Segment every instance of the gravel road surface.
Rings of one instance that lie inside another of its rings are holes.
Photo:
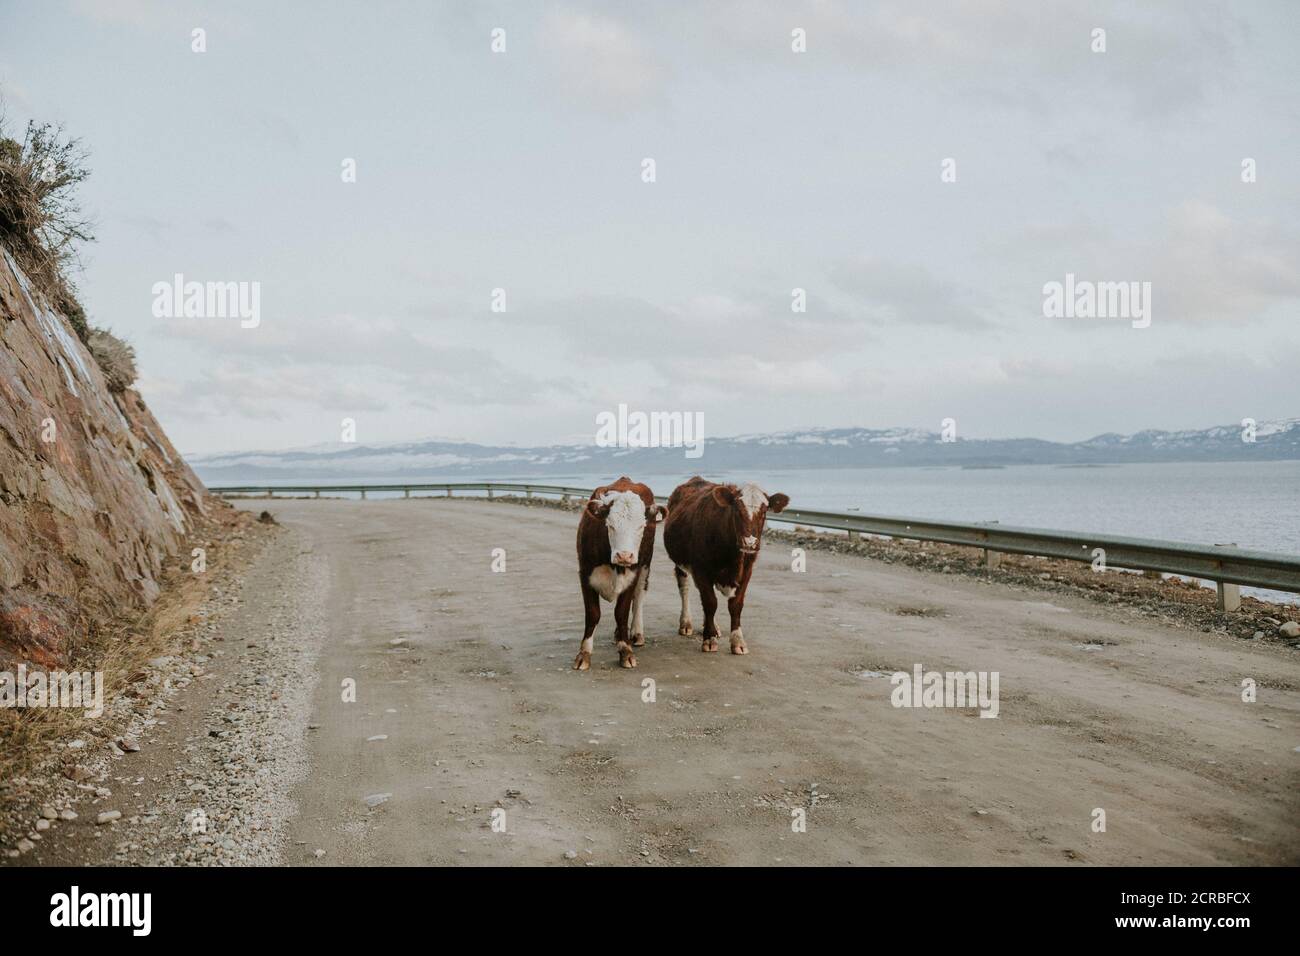
[[[611,606],[606,604],[589,673],[570,669],[583,629],[571,512],[467,499],[355,500],[242,501],[249,510],[271,509],[283,527],[236,584],[216,590],[187,651],[155,663],[156,700],[136,702],[138,752],[100,744],[86,779],[65,781],[20,850],[5,853],[10,863],[336,864],[1291,864],[1300,863],[1300,660],[1292,648],[1154,623],[1133,609],[811,549],[803,573],[792,570],[790,545],[767,541],[750,587],[743,625],[750,655],[701,654],[698,637],[677,636],[678,597],[660,539],[645,607],[646,641],[633,671],[618,668]],[[894,707],[890,674],[924,670],[998,672],[998,717],[983,720],[973,708]],[[1242,701],[1246,679],[1255,681],[1256,701]],[[196,809],[204,810],[205,833],[191,826]]]
[[[1135,615],[1065,596],[1049,600],[992,583],[882,565],[855,557],[809,551],[805,573],[793,572],[788,548],[765,546],[744,612],[748,657],[700,654],[698,639],[676,635],[678,600],[660,539],[645,611],[647,643],[636,671],[618,669],[610,605],[601,621],[591,672],[570,670],[582,631],[572,514],[482,501],[429,499],[405,501],[279,501],[271,508],[330,568],[320,603],[327,623],[309,741],[311,770],[297,789],[286,860],[342,864],[512,863],[821,864],[1200,864],[1300,862],[1300,662],[1286,649],[1152,625]],[[894,708],[889,673],[924,669],[999,672],[998,719],[980,719],[972,709]],[[1244,678],[1256,681],[1258,700],[1242,702]],[[343,702],[344,680],[356,680],[356,703]],[[496,548],[505,549],[506,571],[491,570]],[[804,810],[806,832],[794,832],[795,810]]]

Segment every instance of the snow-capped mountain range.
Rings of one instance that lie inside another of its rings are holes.
[[[656,474],[713,473],[749,469],[821,469],[942,465],[985,467],[1027,464],[1069,465],[1188,461],[1243,461],[1300,459],[1300,418],[1257,423],[1252,435],[1241,425],[1227,425],[1198,430],[1174,431],[1148,430],[1129,435],[1106,433],[1081,442],[1063,443],[1028,438],[944,440],[942,433],[906,428],[873,429],[863,428],[809,429],[704,440],[701,456],[690,458],[682,447],[637,448],[566,445],[535,447],[493,446],[445,440],[377,444],[339,443],[278,452],[256,451],[190,456],[188,460],[205,483],[224,484],[270,480],[412,480],[423,477],[502,478],[576,474]]]

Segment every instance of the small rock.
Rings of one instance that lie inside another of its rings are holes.
[[[388,735],[384,734],[379,734],[367,738],[367,742],[383,741],[388,739]]]
[[[565,859],[576,859],[578,855],[575,850],[570,849],[570,850],[565,851],[564,856]]]
[[[122,751],[130,753],[140,752],[141,748],[138,742],[130,738],[122,738],[117,741],[117,745]]]
[[[104,811],[99,813],[96,820],[97,825],[107,824],[120,819],[122,815],[120,811],[114,810]]]
[[[27,839],[22,839],[17,842],[16,847],[20,853],[26,853],[33,849],[35,845],[33,842]]]
[[[314,857],[318,859],[322,858],[326,856],[326,850],[317,848],[314,852]]]
[[[378,806],[386,802],[392,797],[392,793],[378,793],[365,796],[364,801],[368,807],[373,808]]]
[[[73,821],[78,819],[78,815],[74,810],[68,809],[64,809],[59,815],[62,820],[67,821]]]
[[[58,816],[56,809],[52,806],[46,805],[41,810],[41,816],[46,820],[55,820]]]
[[[49,819],[38,819],[35,824],[36,831],[44,831],[50,829],[51,823]]]
[[[1290,638],[1300,637],[1300,623],[1293,621],[1289,621],[1279,626],[1278,631],[1282,636]]]

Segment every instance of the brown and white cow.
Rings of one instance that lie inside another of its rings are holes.
[[[732,654],[747,654],[740,622],[746,591],[760,547],[767,512],[781,512],[790,502],[785,494],[768,495],[756,484],[717,484],[696,476],[676,488],[669,500],[663,541],[674,567],[681,600],[679,635],[691,635],[692,627],[689,610],[689,578],[693,578],[701,597],[704,613],[702,652],[718,651],[718,630],[714,619],[718,602],[715,590],[727,598],[731,624],[730,641]]]
[[[621,667],[632,668],[638,666],[632,648],[645,644],[641,605],[648,585],[657,524],[665,517],[666,509],[656,503],[651,489],[624,476],[611,484],[594,490],[580,517],[577,538],[580,586],[585,608],[585,627],[580,650],[574,663],[574,670],[589,670],[593,643],[593,633],[601,617],[600,599],[615,603],[616,639]]]

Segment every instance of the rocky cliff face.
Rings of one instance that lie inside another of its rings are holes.
[[[96,362],[62,315],[54,312],[23,275],[8,252],[0,248],[0,670],[22,662],[48,668],[65,663],[71,647],[91,622],[113,612],[145,607],[157,597],[164,561],[180,553],[186,536],[212,505],[202,484],[176,452],[138,394],[132,390],[111,393]]]

